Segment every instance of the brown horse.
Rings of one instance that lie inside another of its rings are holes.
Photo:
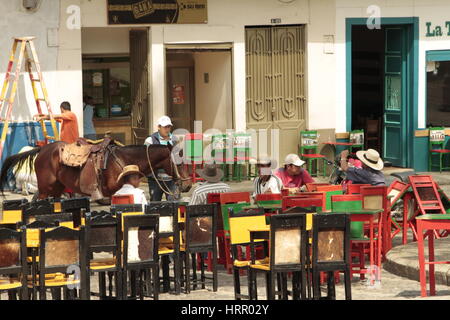
[[[192,181],[181,165],[176,166],[172,160],[171,154],[172,148],[167,146],[159,145],[152,145],[149,147],[143,145],[123,146],[125,147],[113,146],[109,147],[110,152],[106,164],[106,169],[102,169],[101,182],[101,191],[105,197],[111,197],[121,186],[117,184],[117,179],[124,166],[129,165],[137,165],[142,173],[148,176],[159,169],[163,169],[168,175],[172,176],[180,187],[181,192],[188,192],[192,185]],[[3,165],[0,175],[0,191],[2,191],[7,181],[8,170],[16,166],[21,167],[25,161],[29,160],[30,165],[34,164],[37,177],[39,194],[39,199],[44,199],[50,197],[60,198],[66,188],[71,189],[74,193],[82,194],[80,187],[80,168],[71,167],[61,164],[60,159],[60,147],[66,143],[62,142],[56,142],[45,146],[36,148],[28,152],[17,154],[6,159]]]

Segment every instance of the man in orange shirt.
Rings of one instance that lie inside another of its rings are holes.
[[[71,110],[71,106],[69,102],[62,102],[60,107],[61,111],[61,114],[53,116],[55,120],[62,123],[60,136],[60,140],[70,144],[76,142],[79,137],[78,124],[77,118],[75,114]],[[44,120],[50,120],[50,115],[36,115],[35,117],[37,121]]]

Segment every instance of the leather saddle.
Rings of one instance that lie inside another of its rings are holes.
[[[60,160],[63,165],[80,168],[80,189],[83,194],[91,195],[92,200],[102,199],[103,197],[101,190],[101,182],[102,166],[105,159],[105,155],[109,145],[114,144],[114,142],[111,138],[107,137],[97,144],[90,144],[83,138],[79,138],[76,143],[63,145],[60,150]]]

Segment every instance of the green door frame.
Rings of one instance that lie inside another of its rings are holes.
[[[398,18],[381,18],[381,25],[411,25],[411,31],[408,35],[413,39],[408,39],[412,44],[412,51],[408,56],[407,61],[411,71],[409,75],[408,80],[410,90],[405,103],[408,107],[407,111],[406,132],[407,141],[406,142],[406,167],[414,167],[414,132],[418,127],[418,80],[419,38],[419,17],[400,17]],[[367,25],[367,18],[346,18],[346,106],[346,130],[351,132],[352,122],[352,51],[352,26]]]

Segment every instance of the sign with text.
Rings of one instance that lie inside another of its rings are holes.
[[[199,24],[207,23],[207,0],[119,0],[107,0],[108,6],[107,10],[108,14],[108,22],[110,25],[125,24]]]
[[[430,22],[426,22],[426,37],[441,37],[445,35],[450,37],[450,21],[445,21],[444,26],[442,25],[434,25]]]

